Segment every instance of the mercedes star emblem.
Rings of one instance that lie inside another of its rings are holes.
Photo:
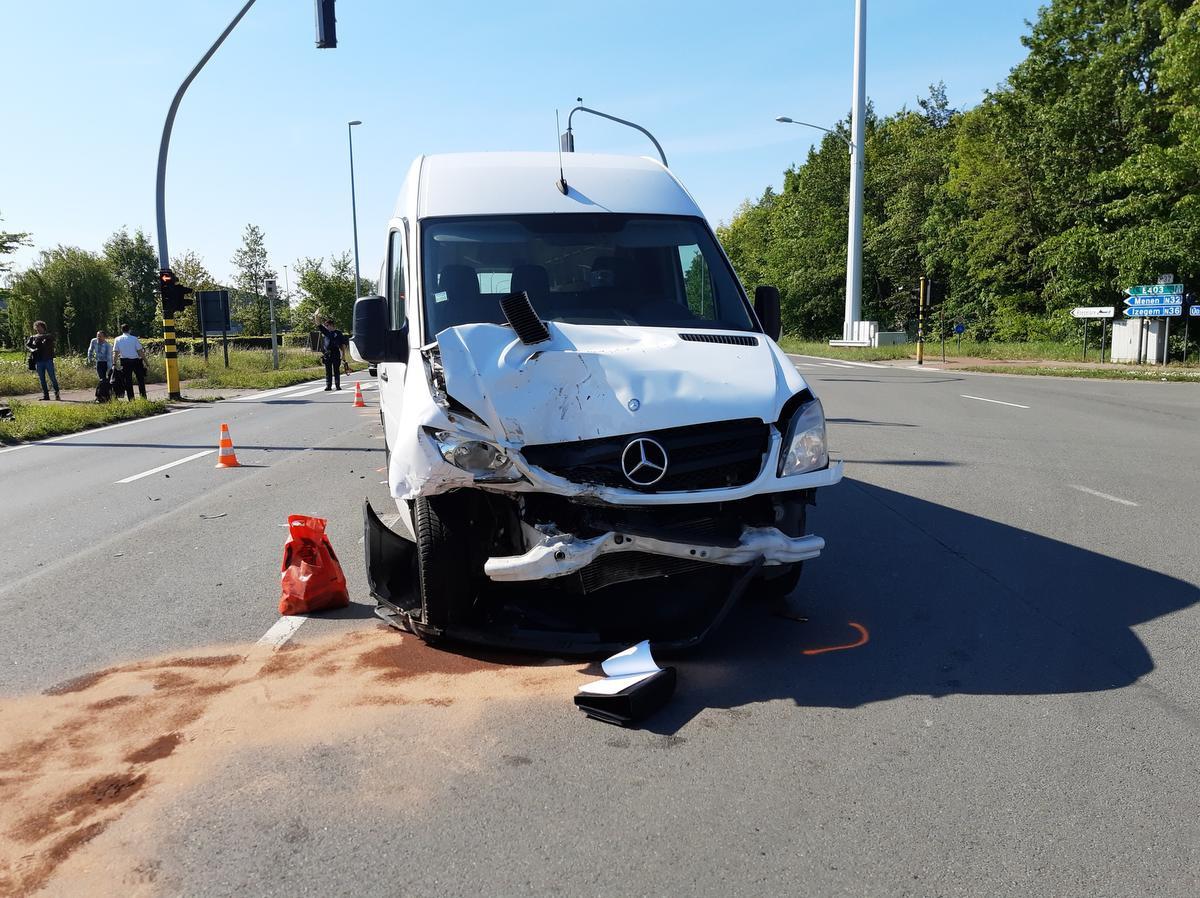
[[[653,439],[642,437],[629,441],[621,456],[622,469],[627,480],[637,486],[646,487],[654,485],[663,478],[667,470],[668,460],[666,451],[662,445]]]
[[[639,399],[635,398],[631,398],[627,404],[628,409],[632,412],[637,412],[640,407],[640,403]]]

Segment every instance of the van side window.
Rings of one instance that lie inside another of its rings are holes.
[[[709,270],[705,258],[697,245],[678,247],[680,263],[683,272],[687,304],[690,311],[700,319],[709,319],[716,317],[714,307],[714,293]]]
[[[404,231],[399,230],[391,232],[388,259],[389,266],[387,292],[391,316],[391,325],[394,330],[403,327],[406,317],[405,305],[406,299],[404,265]]]

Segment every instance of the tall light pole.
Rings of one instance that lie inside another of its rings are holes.
[[[363,124],[358,119],[348,122],[349,151],[350,157],[350,173],[352,208],[355,273],[355,298],[358,299],[360,295],[359,260],[356,209],[352,127]]]
[[[851,160],[850,199],[845,315],[843,339],[854,339],[854,323],[862,319],[861,293],[862,285],[862,213],[865,165],[865,109],[866,105],[865,58],[866,0],[856,0],[854,50],[853,94],[851,128],[852,153]]]

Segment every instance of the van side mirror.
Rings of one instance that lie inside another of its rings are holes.
[[[775,286],[761,285],[755,288],[754,308],[764,333],[773,340],[778,341],[781,335],[781,307],[779,291]]]
[[[406,362],[408,355],[408,322],[399,330],[390,329],[391,321],[386,297],[381,296],[365,296],[355,301],[352,342],[354,351],[359,360],[376,364],[386,362]]]

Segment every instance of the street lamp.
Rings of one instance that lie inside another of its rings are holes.
[[[861,158],[855,153],[856,145],[841,132],[806,122],[795,120],[787,116],[778,116],[775,120],[781,123],[799,125],[835,135],[847,145],[851,160],[851,184],[849,200],[849,234],[847,252],[846,308],[842,339],[850,340],[854,338],[854,322],[859,319],[861,307],[862,200],[861,180],[856,181],[855,175],[861,173]]]
[[[786,116],[779,116],[774,120],[780,123],[789,123],[804,126],[825,132],[836,136],[846,144],[850,153],[853,154],[854,147],[851,141],[845,135],[838,131],[802,121],[795,120]]]
[[[864,175],[865,123],[866,94],[865,87],[865,56],[866,0],[855,0],[855,16],[853,90],[850,139],[835,131],[782,116],[775,121],[802,125],[838,135],[849,146],[851,162],[849,198],[849,216],[845,313],[843,331],[843,341],[858,342],[864,332],[858,328],[861,316],[862,260],[862,216]]]
[[[354,176],[353,141],[352,127],[363,124],[358,119],[348,122],[349,151],[350,157],[350,173],[352,208],[355,272],[355,299],[359,298],[360,293],[359,270],[359,257],[356,212],[356,202]]]

